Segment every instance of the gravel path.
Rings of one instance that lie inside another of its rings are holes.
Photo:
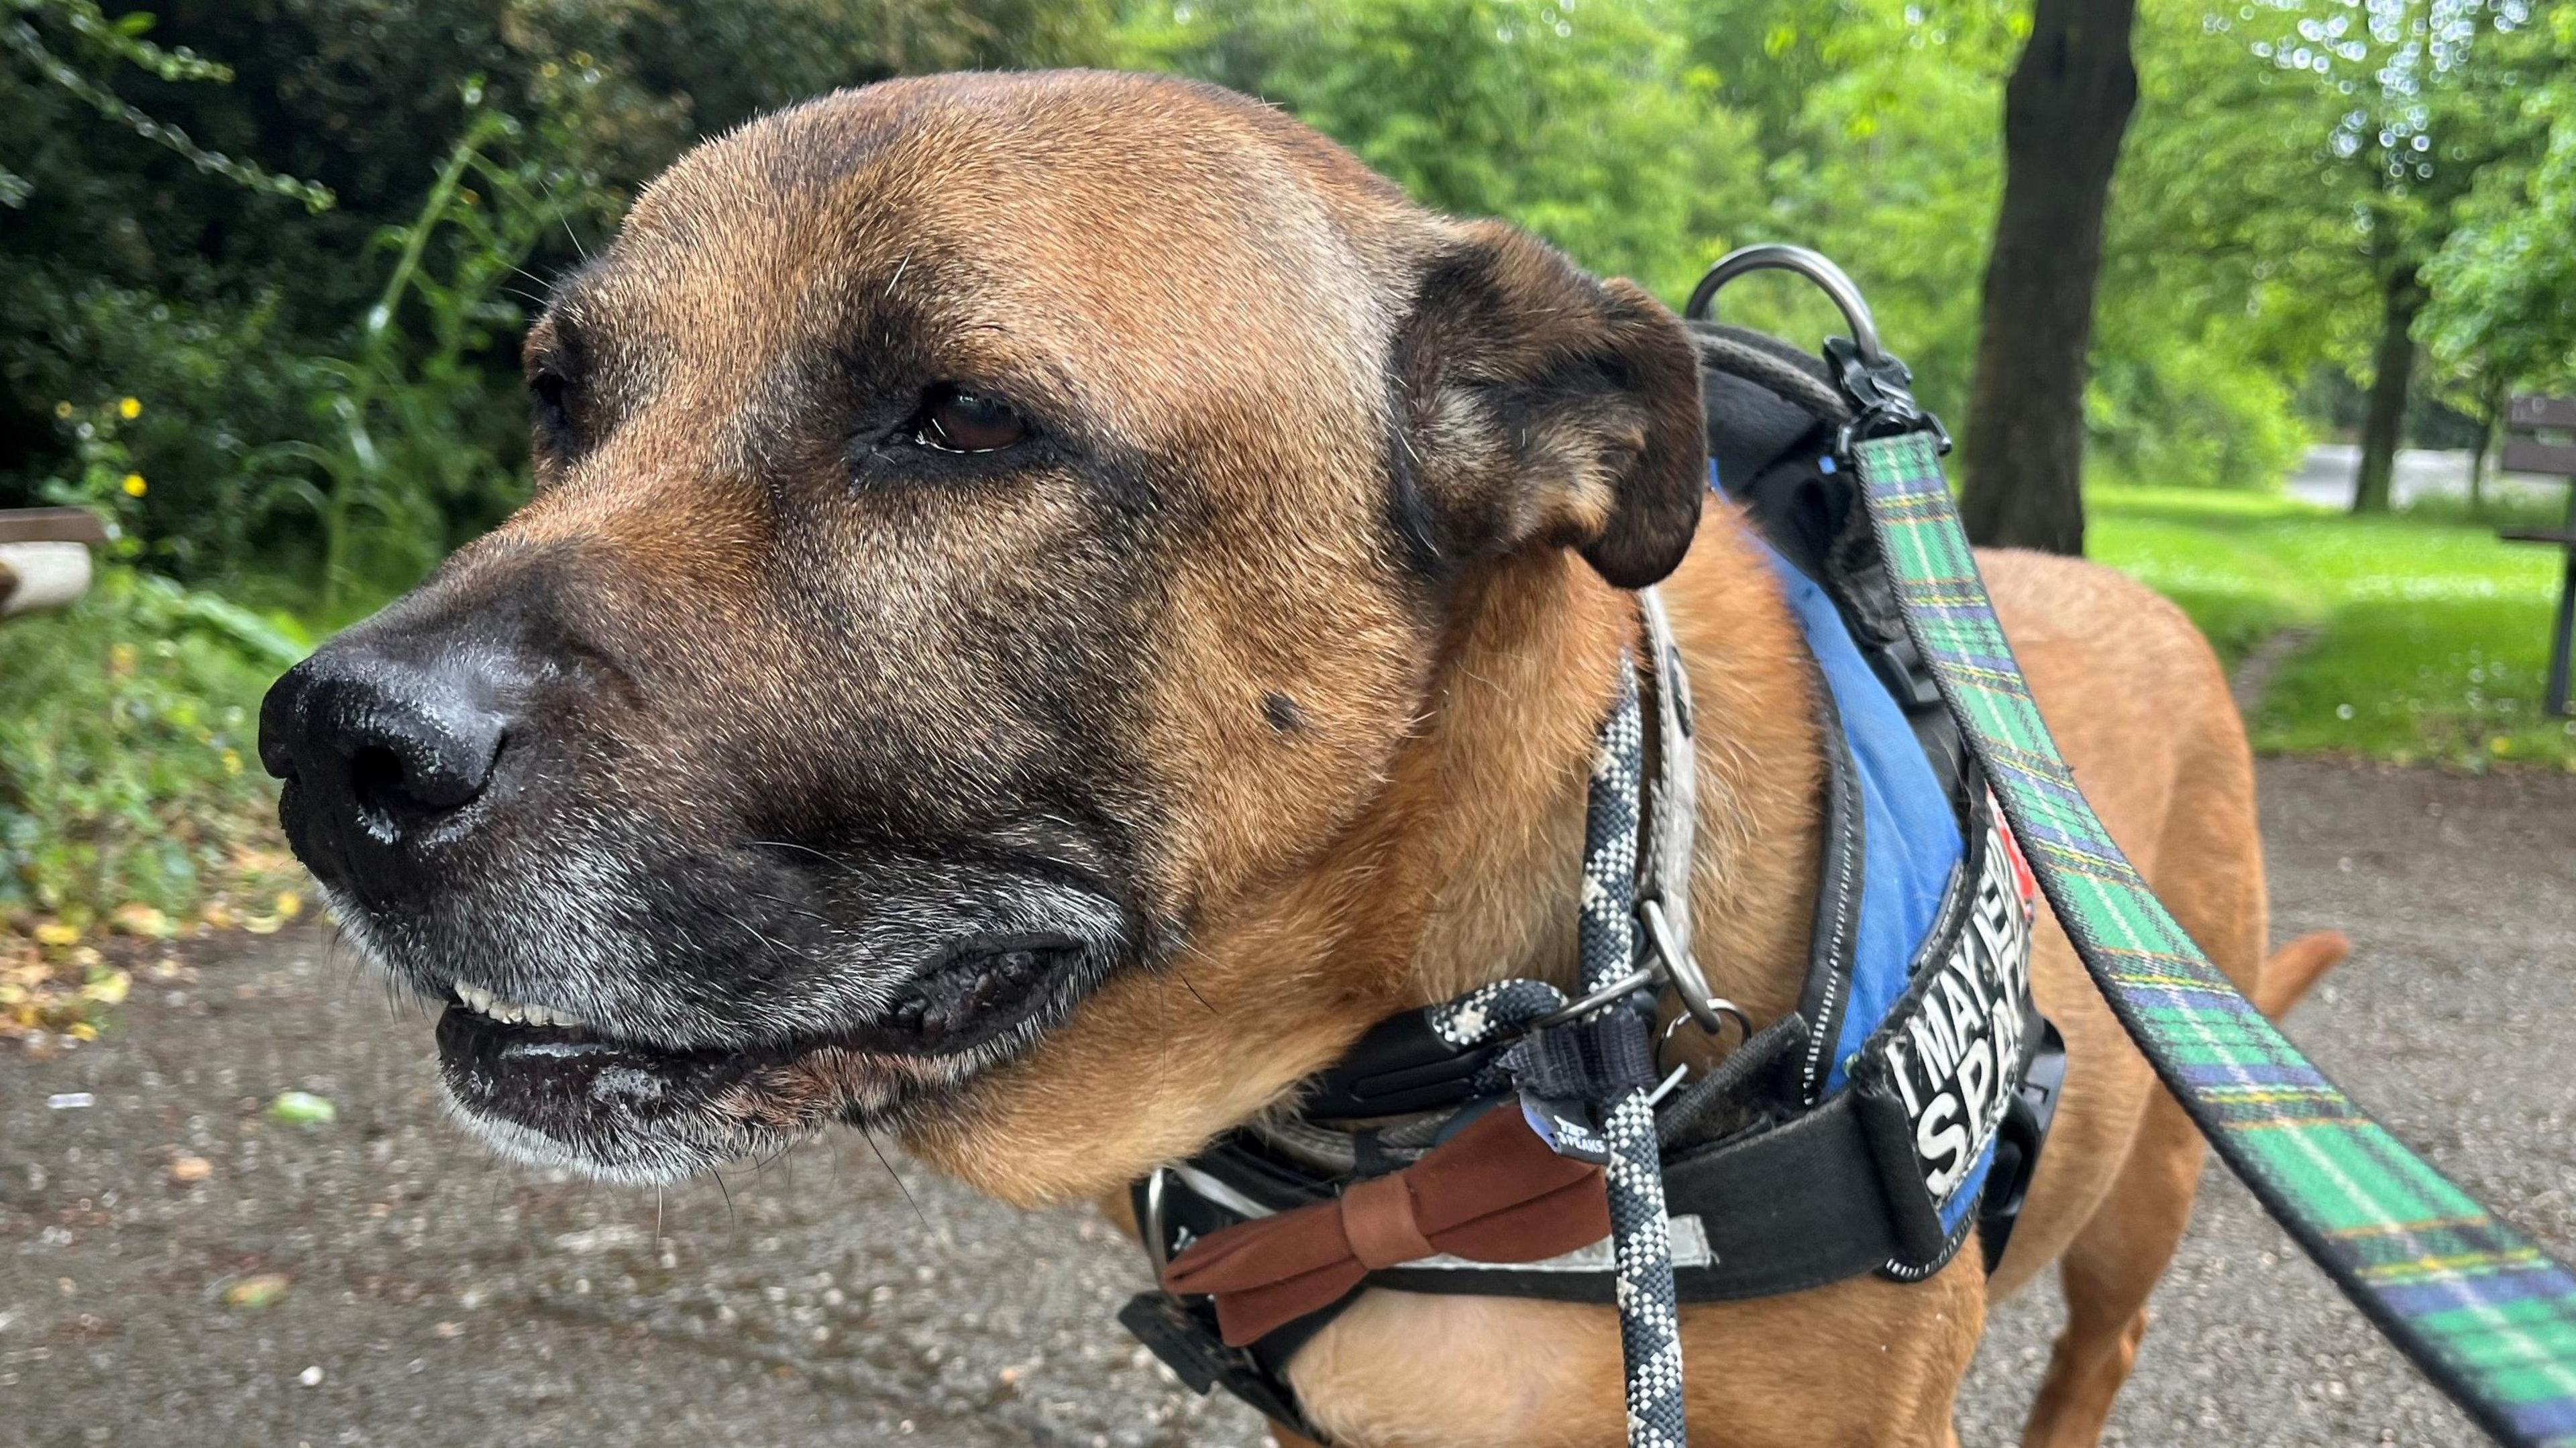
[[[0,1445],[203,1445],[797,1445],[918,1441],[951,1446],[1266,1443],[1250,1414],[1183,1394],[1110,1321],[1115,1305],[1144,1282],[1136,1254],[1083,1211],[1025,1215],[988,1204],[845,1132],[766,1168],[652,1195],[499,1169],[443,1122],[433,1094],[426,1023],[398,1016],[325,935],[303,932],[196,951],[178,979],[140,982],[111,1041],[56,1056],[0,1055]],[[2477,779],[2277,761],[2264,767],[2278,933],[2344,927],[2360,950],[2295,1019],[2292,1033],[2389,1126],[2565,1254],[2576,1248],[2576,1080],[2558,1055],[2576,1018],[2576,779],[2521,775]],[[2469,1444],[2476,1435],[2369,1332],[2232,1183],[2213,1171],[2199,1220],[2158,1300],[2159,1319],[2111,1428],[2115,1444]],[[2055,1327],[2052,1292],[2001,1306],[1960,1410],[1965,1443],[2009,1443]],[[264,1104],[289,1088],[330,1097],[338,1119],[300,1128],[266,1118]],[[226,1293],[270,1274],[288,1283],[265,1308],[227,1306]],[[181,1157],[209,1164],[202,1181],[172,1179]],[[80,1091],[95,1104],[56,1109],[51,1098]]]

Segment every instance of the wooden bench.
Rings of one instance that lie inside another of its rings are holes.
[[[2509,433],[2499,460],[2501,470],[2550,477],[2571,485],[2566,521],[2557,529],[2503,529],[2497,535],[2504,540],[2543,543],[2560,547],[2567,557],[2556,608],[2544,702],[2545,712],[2554,717],[2567,717],[2570,707],[2571,634],[2576,634],[2576,396],[2515,396],[2509,402],[2507,421]]]
[[[97,516],[79,508],[0,510],[0,617],[69,604],[85,593],[91,579],[90,548],[107,542],[106,530]]]

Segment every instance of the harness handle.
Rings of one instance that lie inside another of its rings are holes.
[[[1739,248],[1720,258],[1695,286],[1682,313],[1687,320],[1714,320],[1712,308],[1716,292],[1735,279],[1759,270],[1787,270],[1801,275],[1819,287],[1838,308],[1850,329],[1861,360],[1876,369],[1895,360],[1885,352],[1869,305],[1853,280],[1831,260],[1811,249],[1786,243],[1762,243]]]
[[[1852,332],[1851,339],[1827,338],[1821,348],[1828,366],[1857,411],[1839,430],[1836,453],[1848,457],[1856,440],[1928,430],[1936,436],[1938,453],[1947,455],[1952,440],[1938,418],[1920,408],[1911,394],[1912,376],[1905,364],[1884,349],[1869,305],[1852,278],[1828,258],[1808,248],[1782,243],[1763,243],[1739,248],[1719,259],[1696,285],[1683,310],[1686,320],[1709,320],[1717,291],[1738,278],[1759,270],[1790,270],[1815,284],[1834,303]]]

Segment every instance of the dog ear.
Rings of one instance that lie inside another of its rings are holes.
[[[1695,533],[1705,489],[1705,446],[1696,351],[1673,314],[1632,282],[1592,279],[1552,247],[1507,224],[1467,224],[1425,264],[1394,350],[1401,436],[1395,451],[1397,520],[1419,561],[1445,574],[1471,558],[1502,555],[1535,542],[1576,548],[1610,584],[1635,589],[1660,581],[1679,564]]]

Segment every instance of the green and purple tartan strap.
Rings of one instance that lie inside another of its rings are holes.
[[[2031,696],[1991,606],[1927,430],[1857,442],[1852,459],[1911,633],[2004,807],[2055,914],[2126,1030],[2208,1139],[2270,1213],[2407,1356],[2500,1442],[2534,1448],[2576,1448],[2576,1275],[2496,1217],[2370,1119],[2270,1024],[2203,955],[2112,841],[2074,783]]]

